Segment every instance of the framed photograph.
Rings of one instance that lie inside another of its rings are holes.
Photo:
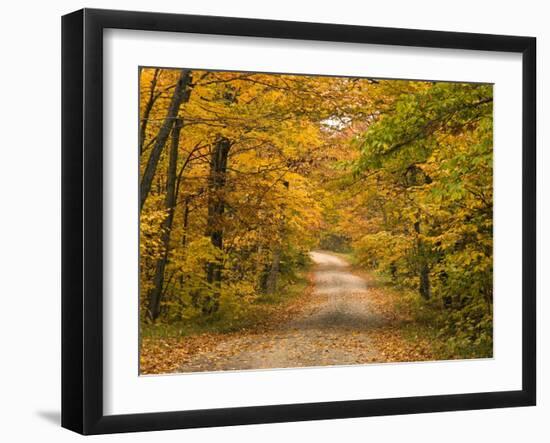
[[[536,236],[535,71],[535,38],[236,18],[84,9],[64,16],[62,22],[62,426],[83,434],[93,434],[523,406],[536,404],[535,283]]]

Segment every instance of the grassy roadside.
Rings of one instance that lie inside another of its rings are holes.
[[[294,277],[281,281],[280,288],[274,295],[261,295],[252,303],[248,304],[238,316],[229,316],[221,314],[205,317],[200,317],[176,323],[168,324],[159,323],[155,324],[141,324],[142,338],[167,338],[184,337],[206,333],[222,334],[251,329],[258,327],[265,327],[273,318],[277,311],[289,305],[304,293],[309,284],[308,273],[309,269],[305,268],[296,273]]]
[[[235,334],[260,334],[274,325],[291,319],[306,305],[310,294],[309,267],[301,270],[292,278],[281,281],[280,289],[273,295],[261,295],[252,303],[236,318],[219,315],[208,318],[197,318],[190,321],[171,324],[145,324],[141,326],[140,371],[141,375],[168,373],[175,371],[184,362],[195,354],[208,351],[215,348],[222,338]]]
[[[390,351],[388,359],[396,361],[409,361],[407,349],[412,349],[412,354],[420,360],[442,360],[484,358],[491,358],[491,352],[475,345],[464,345],[455,337],[446,335],[441,332],[445,326],[445,316],[436,300],[426,301],[420,298],[416,291],[406,288],[395,286],[386,278],[373,271],[366,270],[361,267],[353,253],[333,253],[349,262],[354,273],[366,279],[377,307],[388,318],[388,326],[382,329],[383,338],[388,343],[392,342],[389,336],[393,335],[394,347],[399,346],[399,340],[404,350]]]

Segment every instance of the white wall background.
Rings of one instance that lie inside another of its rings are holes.
[[[550,30],[545,2],[530,0],[520,2],[465,0],[458,2],[392,0],[383,2],[306,0],[251,1],[241,0],[205,0],[190,2],[123,0],[81,2],[64,0],[45,2],[18,0],[3,3],[0,48],[0,312],[0,438],[6,442],[35,441],[70,442],[85,438],[59,428],[60,400],[60,15],[82,7],[128,9],[366,25],[537,36],[538,42],[539,227],[550,221],[550,185],[543,173],[550,173],[550,156],[542,154],[543,139],[549,132],[544,122],[550,120],[550,89],[544,89],[542,79],[550,74]],[[546,270],[550,265],[550,236],[539,228],[539,406],[525,408],[297,423],[120,435],[95,437],[94,441],[168,442],[173,441],[229,442],[334,441],[365,440],[378,441],[439,442],[516,441],[547,442],[550,437],[550,350],[550,322],[544,323],[550,306],[544,296],[550,289],[550,279]]]

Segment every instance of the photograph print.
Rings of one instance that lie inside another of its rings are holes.
[[[493,358],[493,84],[204,70],[183,68],[141,67],[139,71],[139,181],[140,352],[139,371],[140,375],[294,368],[487,358]]]

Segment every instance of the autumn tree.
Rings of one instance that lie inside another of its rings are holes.
[[[140,157],[140,271],[142,320],[172,322],[226,315],[234,319],[256,301],[279,292],[296,271],[308,263],[308,251],[321,245],[353,252],[361,265],[385,276],[396,286],[417,291],[419,300],[440,307],[444,332],[466,343],[492,347],[492,85],[270,74],[146,68],[141,71],[139,143]]]
[[[354,166],[354,174],[366,190],[359,195],[360,212],[369,219],[364,234],[358,235],[356,245],[364,262],[386,271],[395,281],[418,288],[420,295],[426,300],[435,295],[445,309],[453,311],[446,316],[448,330],[463,333],[466,341],[473,340],[492,346],[492,102],[492,85],[438,83],[409,84],[410,93],[397,96],[390,111],[380,114],[356,141],[361,153]]]

